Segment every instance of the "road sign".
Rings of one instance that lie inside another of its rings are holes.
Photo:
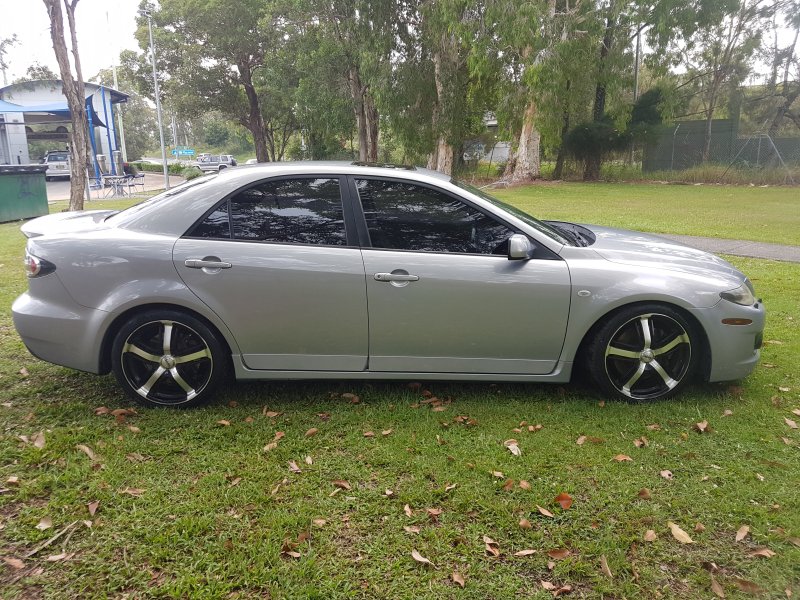
[[[191,157],[195,156],[195,149],[186,147],[177,147],[172,150],[172,156],[186,156]]]

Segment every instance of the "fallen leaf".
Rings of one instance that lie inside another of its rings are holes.
[[[347,400],[351,403],[353,404],[357,404],[361,401],[360,400],[359,396],[352,393],[342,393],[342,398]]]
[[[767,591],[763,588],[762,588],[753,582],[744,579],[738,578],[734,578],[734,581],[738,588],[742,591],[749,594],[758,595],[765,593]]]
[[[645,436],[641,436],[641,437],[634,440],[633,442],[634,446],[638,448],[646,447],[650,444]]]
[[[75,447],[79,450],[87,455],[91,461],[95,462],[97,461],[97,457],[93,450],[86,445],[80,444]]]
[[[140,433],[141,431],[139,427],[131,425],[129,425],[128,428],[131,432],[136,433]]]
[[[149,458],[137,452],[126,454],[126,459],[132,462],[146,462]]]
[[[45,437],[44,432],[40,431],[35,434],[32,440],[33,445],[38,449],[43,449],[45,446]]]
[[[27,377],[29,376],[29,372],[26,367],[22,367],[18,372],[22,377]]]
[[[638,497],[644,500],[650,500],[651,498],[651,491],[647,488],[641,488],[638,493]]]
[[[731,416],[733,415],[733,411],[729,409],[726,409],[722,414],[723,417]]]
[[[381,435],[385,437],[389,435],[393,432],[393,429],[386,429],[381,432]]]
[[[656,423],[645,426],[647,429],[653,431],[657,431],[661,430],[661,428],[660,424]]]
[[[318,518],[320,519],[314,519],[312,520],[312,524],[318,527],[322,527],[328,522],[324,519]]]
[[[52,519],[49,517],[43,517],[40,521],[36,526],[36,529],[43,531],[52,527]]]
[[[555,560],[561,560],[566,558],[571,555],[571,551],[568,549],[554,549],[547,552],[548,556]]]
[[[420,527],[418,526],[412,525],[414,526],[403,526],[403,529],[408,533],[415,533],[415,534],[420,532]]]
[[[653,530],[647,530],[644,535],[643,537],[644,541],[648,542],[652,542],[656,540],[657,539],[657,535],[655,531]]]
[[[449,407],[442,405],[438,405],[431,408],[432,412],[442,412],[446,411]]]
[[[697,532],[701,532],[705,531],[706,528],[705,527],[702,523],[698,522],[697,522],[694,528],[694,531]]]
[[[52,555],[48,556],[45,560],[49,562],[56,562],[71,558],[74,554],[60,553],[62,554]]]
[[[413,512],[409,505],[407,504],[405,504],[403,508],[404,512],[407,515],[405,516],[411,517],[413,516]]]
[[[766,547],[760,547],[748,553],[748,556],[753,557],[757,557],[770,558],[776,555],[776,553],[770,549]]]
[[[792,413],[797,416],[800,416],[800,409],[795,408],[797,409],[792,409]]]
[[[520,480],[519,485],[520,488],[524,490],[529,490],[531,489],[531,485],[528,481],[524,480]]]
[[[793,429],[798,429],[798,427],[797,423],[793,420],[785,417],[784,420],[787,426],[788,426]]]
[[[524,518],[522,518],[519,522],[519,526],[524,529],[532,529],[532,525],[528,519]]]
[[[363,433],[363,437],[368,438],[373,438],[375,437],[375,433],[371,431],[367,431]]]
[[[670,480],[674,479],[673,478],[673,474],[671,471],[667,470],[663,470],[661,471],[660,472],[660,476],[665,479]]]
[[[505,478],[504,474],[502,472],[498,471],[492,471],[491,474],[496,478]]]
[[[111,412],[108,408],[104,406],[101,406],[94,409],[94,414],[99,416],[102,415],[107,414]]]
[[[305,437],[311,437],[317,434],[319,430],[317,429],[319,428],[311,428],[305,433]]]
[[[792,390],[788,387],[782,386],[780,386],[778,387],[779,391],[786,393],[786,392],[790,392]]]
[[[583,445],[586,441],[588,436],[582,435],[577,438],[576,443],[578,445]]]
[[[390,498],[394,496],[394,491],[390,489],[387,488],[384,493],[384,495],[388,498]]]
[[[267,444],[266,444],[263,449],[264,452],[268,452],[277,448],[277,442],[271,442]]]
[[[223,419],[216,421],[217,424],[224,426],[229,426],[231,425],[230,421]]]
[[[541,579],[540,584],[544,590],[550,591],[555,590],[557,586],[550,582],[548,581],[542,580]]]
[[[504,446],[510,451],[512,455],[517,456],[521,456],[521,449],[519,448],[517,440],[513,439],[508,440],[504,441]]]
[[[600,558],[600,567],[603,574],[609,578],[613,578],[613,575],[608,565],[606,556],[602,555]]]
[[[91,517],[95,517],[94,516],[99,506],[100,501],[94,501],[87,504],[87,508],[89,513]]]
[[[118,493],[130,495],[136,497],[140,497],[144,493],[144,489],[127,487],[122,490]]]
[[[242,477],[237,476],[237,477],[230,478],[226,476],[227,479],[229,479],[229,487],[233,487],[238,485],[241,481]]]
[[[250,424],[254,422],[254,418],[252,416],[247,416],[243,421],[249,424]]]
[[[711,579],[711,589],[714,594],[718,597],[724,599],[726,596],[723,588],[720,583],[719,583],[712,574]]]
[[[792,440],[789,438],[785,437],[781,437],[781,438],[785,445],[787,445],[791,446],[792,444]]]
[[[501,553],[498,543],[488,536],[484,535],[483,540],[485,544],[485,549],[487,553],[495,557],[500,557]]]
[[[426,511],[428,515],[431,519],[433,521],[437,521],[439,516],[442,514],[443,510],[438,508],[427,508]]]
[[[552,513],[548,510],[538,505],[536,505],[536,507],[540,514],[547,517],[554,517],[554,514]]]
[[[18,570],[25,568],[25,564],[23,560],[17,558],[9,557],[2,557],[2,560],[13,569]]]
[[[536,553],[538,551],[534,549],[524,549],[514,553],[514,556],[519,557],[523,557],[530,556]]]
[[[737,542],[741,541],[747,536],[750,531],[750,527],[747,525],[742,525],[737,531],[735,537],[735,541]]]
[[[461,588],[465,588],[465,580],[463,576],[464,575],[462,575],[456,571],[455,571],[451,574],[451,578],[454,583],[458,584]]]
[[[413,559],[417,562],[423,564],[428,565],[432,565],[431,561],[423,556],[415,549],[411,553]]]
[[[290,460],[289,462],[288,460],[288,466],[291,472],[296,473],[301,473],[302,471],[294,460]]]
[[[667,524],[670,529],[673,536],[676,540],[683,544],[689,544],[694,543],[690,536],[676,524],[672,522],[668,522]]]
[[[267,417],[270,418],[275,418],[281,415],[282,413],[283,412],[271,411],[273,410],[268,410],[266,406],[262,409],[262,414]]]
[[[629,456],[624,454],[619,454],[615,456],[612,459],[618,462],[630,461],[634,460]]]
[[[706,433],[710,431],[709,428],[707,419],[702,421],[694,424],[694,429],[700,433]]]
[[[507,492],[512,490],[514,488],[515,484],[515,480],[510,478],[508,479],[507,479],[502,487],[503,490]]]
[[[564,492],[555,497],[554,501],[560,505],[563,510],[567,510],[571,507],[573,503],[573,498],[568,494]]]
[[[333,480],[332,482],[335,487],[346,490],[351,490],[351,485],[345,480]]]

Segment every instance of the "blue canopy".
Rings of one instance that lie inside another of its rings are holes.
[[[61,116],[68,118],[70,117],[70,112],[66,101],[35,105],[20,105],[2,100],[0,100],[0,113],[43,113]],[[86,100],[87,111],[91,111],[91,118],[94,125],[105,127],[105,125],[97,114],[92,105],[92,96],[90,95]]]

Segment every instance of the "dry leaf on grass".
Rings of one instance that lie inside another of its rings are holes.
[[[529,490],[531,489],[531,485],[528,481],[524,480],[520,480],[519,483],[519,487],[524,490]]]
[[[335,487],[346,490],[351,490],[351,485],[345,480],[333,480],[332,482]]]
[[[458,584],[461,588],[465,588],[465,580],[463,576],[464,575],[462,575],[456,571],[455,571],[451,574],[451,578],[454,583]]]
[[[301,473],[302,471],[301,470],[295,461],[291,460],[292,461],[288,461],[288,466],[291,472],[296,473]]]
[[[665,479],[670,480],[674,479],[673,478],[673,473],[669,470],[664,470],[660,471],[660,476]]]
[[[25,568],[25,564],[23,560],[17,558],[9,557],[2,557],[2,560],[13,569],[18,570]]]
[[[525,549],[514,553],[514,556],[519,557],[523,557],[530,556],[536,553],[538,551],[534,549]]]
[[[682,529],[676,524],[672,522],[668,522],[667,524],[670,529],[673,536],[676,540],[683,544],[689,544],[694,543],[691,537]]]
[[[43,531],[52,527],[52,519],[49,517],[43,517],[40,521],[36,526],[36,529]]]
[[[311,437],[317,434],[319,430],[317,429],[319,428],[311,428],[305,432],[305,437]]]
[[[532,525],[528,519],[524,518],[522,518],[519,522],[519,526],[524,529],[532,529]]]
[[[515,484],[515,480],[511,478],[507,479],[502,487],[503,490],[507,492],[512,490],[514,488]]]
[[[305,463],[310,466],[313,465],[313,458],[310,456],[306,456],[304,460]]]
[[[76,449],[84,453],[88,456],[91,461],[95,462],[97,461],[97,457],[93,450],[87,445],[80,444],[76,446]]]
[[[656,540],[657,539],[657,535],[655,531],[653,530],[647,530],[644,535],[643,537],[644,541],[648,542],[652,542]]]
[[[140,497],[145,491],[144,489],[127,487],[122,490],[118,493],[130,495],[134,497]]]
[[[770,558],[775,557],[776,553],[770,549],[766,547],[760,547],[748,553],[748,556],[753,557],[757,557]]]
[[[613,578],[613,575],[608,565],[607,559],[605,555],[600,556],[600,567],[603,574],[609,578]]]
[[[387,429],[381,431],[381,435],[385,437],[390,435],[393,431],[393,429]]]
[[[411,517],[413,516],[413,512],[409,505],[407,504],[405,504],[403,508],[404,512],[407,515],[405,516]]]
[[[734,581],[737,586],[742,592],[755,595],[765,594],[766,590],[758,585],[751,581],[739,578],[734,578]]]
[[[521,450],[518,445],[517,439],[510,439],[504,441],[504,446],[510,451],[512,455],[517,456],[521,456]]]
[[[493,477],[502,479],[505,478],[504,474],[500,471],[492,471],[491,473]]]
[[[798,429],[798,427],[797,423],[793,420],[788,418],[784,418],[786,425],[793,429]]]
[[[46,443],[45,438],[44,432],[40,431],[35,434],[32,440],[33,445],[38,449],[43,449]]]
[[[727,409],[723,412],[722,416],[724,417],[731,416],[733,415],[733,411],[729,409]]]
[[[703,421],[695,423],[694,428],[694,429],[700,433],[706,433],[710,431],[709,425],[707,420],[703,420]]]
[[[483,540],[485,544],[485,549],[488,554],[495,557],[500,557],[501,553],[498,543],[488,536],[484,535]]]
[[[697,532],[701,532],[705,531],[706,528],[705,527],[702,523],[698,522],[695,524],[694,531]]]
[[[638,497],[644,500],[648,500],[651,499],[651,491],[647,488],[641,488],[638,493]]]
[[[449,484],[449,483],[445,485],[444,492],[446,493],[455,489],[456,489],[457,485],[458,484]]]
[[[328,522],[324,519],[318,518],[320,519],[313,519],[312,522],[313,525],[318,527],[322,527]]]
[[[221,420],[216,421],[216,423],[222,426],[229,426],[231,425],[230,421],[223,419]]]
[[[544,516],[549,517],[554,517],[553,513],[552,513],[548,510],[538,505],[536,505],[538,512]]]
[[[631,461],[631,463],[633,459],[629,456],[624,454],[619,454],[613,457],[613,461],[622,462]]]
[[[415,526],[403,526],[404,531],[408,533],[412,533],[416,534],[420,532],[421,528],[418,526],[413,525]]]
[[[588,436],[582,435],[577,438],[576,443],[578,445],[583,445],[586,441]]]
[[[640,448],[649,446],[649,442],[645,436],[641,436],[641,437],[634,440],[633,443],[635,447]]]
[[[368,438],[373,438],[375,437],[375,433],[372,431],[367,431],[363,433],[363,437]]]
[[[722,586],[716,579],[712,574],[711,579],[711,591],[719,598],[726,598],[724,590]]]
[[[742,525],[737,531],[735,537],[735,541],[737,542],[741,541],[747,536],[750,531],[750,527],[747,525]]]
[[[567,510],[571,507],[573,503],[573,498],[568,494],[564,492],[555,497],[554,501],[560,505],[563,510]]]
[[[434,564],[430,560],[421,555],[415,548],[411,554],[413,559],[417,562],[422,564],[429,565]]]
[[[87,508],[90,515],[92,517],[94,516],[99,506],[100,501],[94,501],[87,504]]]
[[[571,555],[571,551],[568,549],[554,549],[547,552],[549,557],[555,560],[562,560],[566,558]]]

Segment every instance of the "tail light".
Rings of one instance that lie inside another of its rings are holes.
[[[33,278],[43,276],[55,271],[56,267],[54,264],[46,260],[39,258],[27,251],[26,252],[24,261],[26,274],[28,278]]]

